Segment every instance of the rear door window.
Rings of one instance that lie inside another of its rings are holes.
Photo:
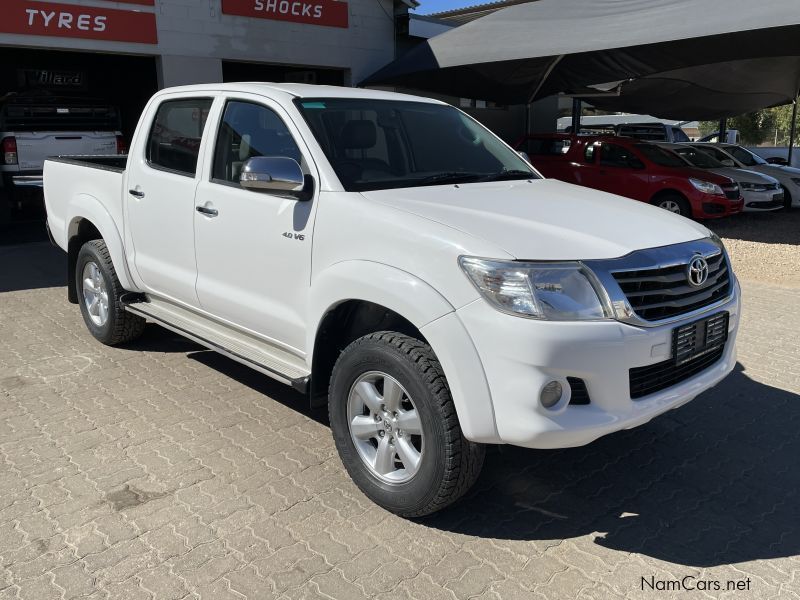
[[[213,102],[213,98],[183,98],[185,99],[165,101],[159,107],[150,132],[146,149],[148,164],[152,167],[191,177],[195,177],[201,141],[208,115]]]

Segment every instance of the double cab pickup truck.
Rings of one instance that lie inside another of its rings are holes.
[[[542,177],[508,145],[464,113],[440,101],[381,91],[293,84],[239,83],[183,87],[159,91],[145,108],[127,157],[53,158],[44,165],[44,186],[50,236],[68,254],[68,299],[78,304],[90,333],[104,344],[132,343],[152,321],[296,388],[315,405],[328,405],[331,432],[345,469],[367,496],[394,513],[413,518],[441,509],[465,493],[478,477],[487,443],[546,449],[580,446],[615,431],[635,427],[685,403],[719,382],[734,368],[741,293],[722,242],[701,224],[646,204]]]

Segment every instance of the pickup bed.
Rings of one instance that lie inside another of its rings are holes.
[[[68,253],[68,299],[79,305],[88,330],[103,344],[133,343],[149,321],[173,330],[297,389],[316,406],[328,405],[332,436],[347,472],[370,499],[399,514],[413,518],[441,509],[461,496],[478,477],[487,443],[547,449],[584,445],[603,435],[639,425],[685,403],[723,379],[735,366],[741,294],[722,242],[701,224],[653,207],[594,190],[544,178],[496,136],[458,109],[434,100],[386,92],[310,85],[241,83],[170,88],[157,93],[144,110],[127,158],[60,158],[46,161],[43,184],[52,240]]]

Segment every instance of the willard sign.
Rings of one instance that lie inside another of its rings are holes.
[[[344,28],[348,28],[348,6],[347,2],[335,0],[222,0],[222,13],[232,15],[294,22]]]
[[[66,37],[153,44],[157,43],[156,17],[153,13],[105,8],[25,0],[2,0],[2,18],[0,18],[0,33],[21,34],[58,37]],[[141,0],[136,4],[145,4],[148,0]]]

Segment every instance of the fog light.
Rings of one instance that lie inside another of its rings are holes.
[[[562,385],[557,381],[551,381],[543,387],[540,396],[540,401],[543,407],[547,408],[551,408],[559,402],[563,393]]]

